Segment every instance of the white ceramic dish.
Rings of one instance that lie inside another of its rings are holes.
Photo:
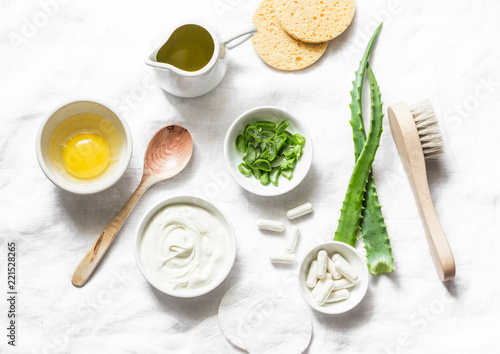
[[[281,195],[290,191],[299,185],[306,176],[312,163],[313,155],[313,145],[311,137],[305,124],[284,110],[275,107],[265,106],[261,106],[250,110],[244,113],[237,118],[230,127],[226,135],[224,145],[224,154],[227,166],[231,174],[241,187],[252,193],[263,196],[274,196]],[[247,177],[240,173],[237,166],[242,163],[245,155],[236,149],[235,143],[237,136],[243,132],[247,124],[252,124],[259,120],[266,120],[274,122],[278,124],[286,118],[290,123],[288,129],[292,134],[299,133],[305,137],[306,141],[302,156],[298,161],[295,169],[293,178],[289,181],[281,175],[278,187],[271,184],[266,186],[262,185],[259,180],[255,179],[252,175]]]
[[[369,282],[369,274],[365,259],[359,252],[349,245],[342,242],[332,241],[313,248],[305,257],[302,262],[299,271],[299,289],[301,294],[304,299],[313,309],[326,314],[340,314],[349,311],[360,303],[364,297],[367,291]],[[319,306],[311,294],[311,290],[306,285],[307,274],[312,261],[317,258],[318,251],[323,250],[327,251],[329,258],[335,253],[339,253],[345,258],[348,263],[356,269],[359,277],[355,286],[349,289],[350,295],[348,299]]]
[[[125,119],[122,118],[103,104],[87,100],[83,100],[68,103],[60,107],[41,124],[36,136],[36,153],[39,164],[42,170],[49,180],[62,189],[77,194],[93,194],[107,189],[113,185],[121,178],[128,166],[132,156],[133,144],[131,132]],[[80,113],[93,113],[105,118],[111,122],[113,127],[118,130],[122,141],[121,152],[121,157],[116,166],[110,174],[106,174],[103,178],[91,183],[79,183],[73,182],[65,178],[52,163],[48,151],[49,139],[55,128],[66,119]]]
[[[228,218],[217,208],[209,202],[199,198],[188,196],[180,196],[171,198],[157,204],[147,211],[140,221],[137,228],[133,244],[136,263],[145,279],[156,289],[168,295],[181,298],[190,298],[203,295],[211,291],[221,284],[226,278],[231,270],[235,260],[236,254],[236,238],[234,230]],[[151,220],[159,211],[168,206],[176,204],[187,204],[203,208],[211,213],[222,222],[226,230],[227,240],[227,252],[224,264],[221,270],[211,283],[199,288],[192,289],[172,290],[159,282],[149,274],[140,257],[141,241],[146,228]]]

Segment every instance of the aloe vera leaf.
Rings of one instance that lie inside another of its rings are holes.
[[[370,273],[376,275],[383,273],[394,271],[394,260],[387,230],[376,190],[374,178],[372,173],[370,173],[366,184],[365,203],[360,224],[367,254],[367,262]],[[368,44],[358,69],[355,74],[355,79],[353,82],[353,88],[350,93],[352,98],[350,106],[351,110],[351,123],[353,134],[355,155],[356,161],[363,148],[366,138],[363,120],[361,103],[363,80],[369,57],[375,40],[381,28],[382,24],[380,24],[372,36]]]
[[[350,179],[348,187],[341,211],[341,214],[335,235],[334,240],[343,242],[353,246],[357,238],[357,233],[360,228],[360,222],[362,217],[365,189],[374,159],[377,150],[380,144],[380,139],[382,132],[383,115],[382,110],[382,104],[380,91],[374,75],[371,73],[370,81],[371,95],[371,121],[369,133],[363,148],[356,163]]]
[[[350,123],[353,130],[355,157],[357,161],[365,143],[366,137],[362,113],[362,105],[361,105],[363,81],[369,57],[375,40],[379,33],[382,26],[382,22],[377,28],[368,43],[358,69],[355,73],[355,78],[353,82],[353,88],[350,92],[351,98],[350,108],[351,112],[351,118]]]
[[[394,258],[392,254],[392,249],[389,238],[377,192],[376,193],[375,181],[372,173],[370,172],[366,186],[365,199],[365,208],[361,222],[362,235],[367,253],[367,261],[370,274],[377,275],[394,271]],[[368,63],[367,68],[370,82],[376,85],[376,81],[373,72]],[[380,111],[375,113],[382,116],[383,114],[381,105],[374,108]]]
[[[371,274],[376,275],[383,273],[394,272],[394,259],[390,242],[381,208],[376,191],[373,175],[370,173],[367,184],[365,196],[366,202],[366,207],[363,213],[363,217],[361,222],[362,234],[364,241],[364,246],[367,252],[367,258],[368,268]]]

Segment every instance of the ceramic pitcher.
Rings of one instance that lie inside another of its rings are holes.
[[[156,48],[146,59],[145,63],[152,68],[155,77],[160,87],[171,94],[181,97],[196,97],[207,93],[215,88],[222,80],[226,72],[229,63],[228,52],[232,49],[249,39],[257,30],[254,24],[250,24],[227,36],[222,36],[210,26],[205,24],[190,22],[185,22],[175,27],[168,32],[164,43]],[[194,26],[198,26],[205,30],[213,40],[213,53],[211,58],[207,64],[200,69],[195,71],[187,71],[168,63],[158,61],[157,58],[158,53],[163,46],[168,44],[168,40],[180,29],[184,26]]]

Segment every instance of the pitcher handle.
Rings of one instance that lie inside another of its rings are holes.
[[[239,29],[234,33],[230,35],[223,38],[222,42],[225,47],[230,50],[238,46],[244,42],[249,39],[257,32],[257,27],[253,24],[249,24]]]

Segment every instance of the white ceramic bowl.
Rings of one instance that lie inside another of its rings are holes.
[[[49,180],[62,189],[71,192],[78,194],[93,194],[107,189],[113,185],[121,178],[128,166],[132,156],[133,144],[131,132],[126,121],[110,109],[104,105],[93,101],[82,100],[65,104],[59,108],[41,124],[36,137],[36,151],[38,162],[42,170]],[[114,128],[118,130],[122,141],[121,154],[121,158],[117,165],[110,174],[106,174],[103,178],[91,183],[79,183],[73,182],[65,178],[53,165],[50,159],[48,152],[49,139],[55,128],[66,119],[80,113],[93,113],[105,118],[111,122]]]
[[[281,195],[290,191],[299,185],[306,176],[310,168],[313,157],[313,145],[311,137],[305,124],[284,110],[275,107],[265,106],[261,106],[250,110],[244,113],[237,118],[230,127],[226,135],[224,145],[224,154],[227,166],[231,174],[241,187],[252,193],[263,196],[274,196]],[[235,143],[237,136],[243,132],[247,124],[252,124],[259,120],[265,120],[274,122],[278,124],[286,118],[291,124],[287,129],[293,134],[298,133],[304,136],[306,141],[302,156],[298,161],[294,171],[294,177],[289,181],[281,175],[278,187],[271,184],[264,186],[260,182],[252,176],[245,176],[239,172],[238,167],[243,161],[244,154],[237,150]]]
[[[369,281],[369,277],[368,268],[365,260],[358,251],[349,245],[342,242],[332,241],[318,246],[313,249],[306,255],[301,264],[299,271],[299,289],[301,294],[304,299],[313,309],[326,314],[338,314],[346,312],[358,305],[362,300],[367,292]],[[317,255],[320,250],[326,250],[330,258],[334,253],[338,253],[344,257],[348,263],[356,269],[359,277],[355,286],[348,289],[350,292],[350,296],[348,299],[319,306],[312,296],[311,290],[306,285],[307,274],[311,263],[314,259],[317,259]]]
[[[221,284],[226,278],[231,270],[235,260],[236,254],[236,238],[234,230],[228,218],[217,208],[212,204],[205,200],[199,198],[188,196],[181,196],[172,198],[159,203],[146,212],[139,223],[133,244],[136,263],[145,279],[156,289],[168,295],[181,298],[190,298],[203,295],[211,291]],[[200,207],[208,211],[221,221],[226,230],[227,240],[227,252],[224,264],[221,270],[211,283],[199,288],[192,289],[172,290],[156,280],[148,271],[144,265],[140,256],[141,242],[144,232],[149,223],[154,216],[165,207],[177,204],[186,204]]]

